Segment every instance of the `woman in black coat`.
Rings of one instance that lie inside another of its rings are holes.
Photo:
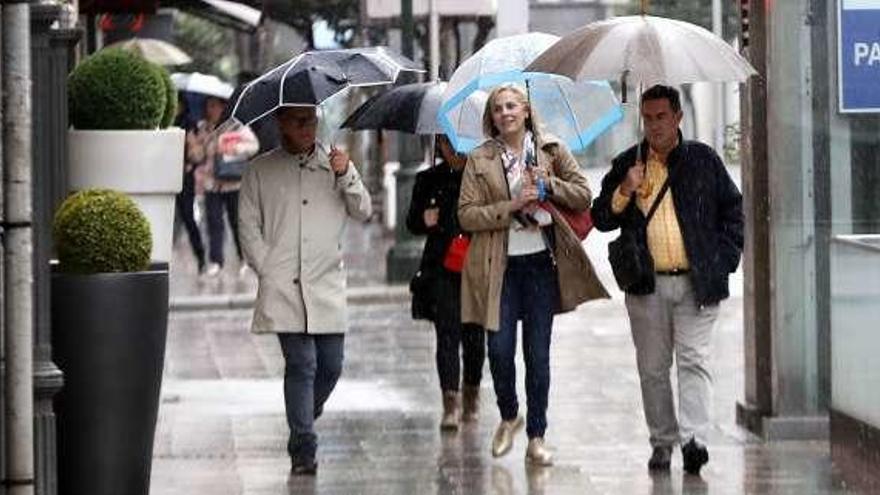
[[[485,334],[482,328],[474,325],[462,325],[460,306],[461,274],[444,267],[444,260],[454,239],[459,236],[466,236],[459,227],[457,216],[457,206],[463,170],[467,159],[466,155],[456,153],[444,135],[437,135],[435,153],[440,159],[439,163],[417,175],[407,219],[407,228],[414,234],[427,236],[419,271],[413,282],[413,318],[433,320],[437,337],[436,363],[443,396],[443,415],[440,427],[445,430],[457,430],[460,420],[471,421],[477,418],[479,402],[479,388],[485,356]],[[461,391],[459,385],[463,359],[464,370]]]

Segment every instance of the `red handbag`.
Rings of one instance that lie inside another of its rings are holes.
[[[580,241],[584,241],[593,227],[593,223],[589,207],[582,211],[577,211],[561,206],[555,205],[550,201],[541,202],[541,207],[550,212],[554,210],[562,216]],[[558,177],[558,170],[554,155],[554,171],[555,169]]]
[[[580,241],[584,241],[593,227],[593,224],[589,208],[582,211],[575,211],[568,208],[556,205],[548,201],[542,204],[541,207],[551,212],[554,210],[562,217],[571,228]]]
[[[453,238],[448,248],[444,257],[443,263],[443,267],[452,272],[459,273],[462,271],[466,257],[470,241],[469,237],[468,237],[463,234],[460,234]]]

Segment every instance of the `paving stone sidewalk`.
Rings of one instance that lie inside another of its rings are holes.
[[[382,494],[808,494],[851,493],[835,484],[827,442],[763,442],[735,425],[735,403],[743,389],[741,275],[736,275],[733,298],[724,304],[714,339],[714,426],[710,438],[710,461],[700,478],[683,475],[680,454],[675,453],[671,474],[651,477],[646,470],[648,446],[631,338],[619,291],[611,300],[588,304],[556,320],[552,349],[552,377],[547,442],[555,452],[556,464],[553,468],[529,468],[524,464],[525,433],[518,438],[511,454],[495,460],[489,452],[490,439],[499,418],[488,370],[485,366],[480,420],[455,434],[440,434],[440,392],[435,370],[433,330],[425,323],[411,321],[405,288],[388,288],[393,297],[356,299],[352,305],[343,376],[317,425],[320,438],[318,477],[289,478],[281,378],[283,366],[276,337],[249,334],[250,311],[239,306],[207,306],[206,310],[172,311],[153,472],[152,495]],[[383,293],[384,255],[392,240],[376,225],[349,230],[351,286],[369,292]],[[194,279],[194,267],[181,260],[172,277],[173,296],[245,297],[256,286],[251,273],[239,278],[233,265],[217,280]],[[613,287],[605,246],[614,235],[591,233],[586,246],[603,281]],[[520,359],[519,391],[524,408],[523,367]],[[590,182],[597,188],[599,172],[592,172]]]

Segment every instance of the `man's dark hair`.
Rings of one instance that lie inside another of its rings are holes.
[[[681,105],[679,91],[671,86],[659,85],[654,85],[643,93],[641,97],[641,102],[653,100],[667,99],[673,112],[676,113],[681,110]]]

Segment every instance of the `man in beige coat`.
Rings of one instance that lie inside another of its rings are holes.
[[[341,373],[346,319],[346,274],[343,260],[342,237],[348,218],[366,222],[371,213],[371,200],[359,174],[344,151],[332,148],[327,152],[316,140],[317,117],[313,107],[291,107],[278,109],[277,118],[283,146],[253,161],[244,174],[240,199],[239,228],[245,257],[259,276],[259,286],[252,326],[253,333],[277,333],[285,361],[284,394],[290,434],[288,444],[292,475],[316,474],[317,437],[313,426]]]

